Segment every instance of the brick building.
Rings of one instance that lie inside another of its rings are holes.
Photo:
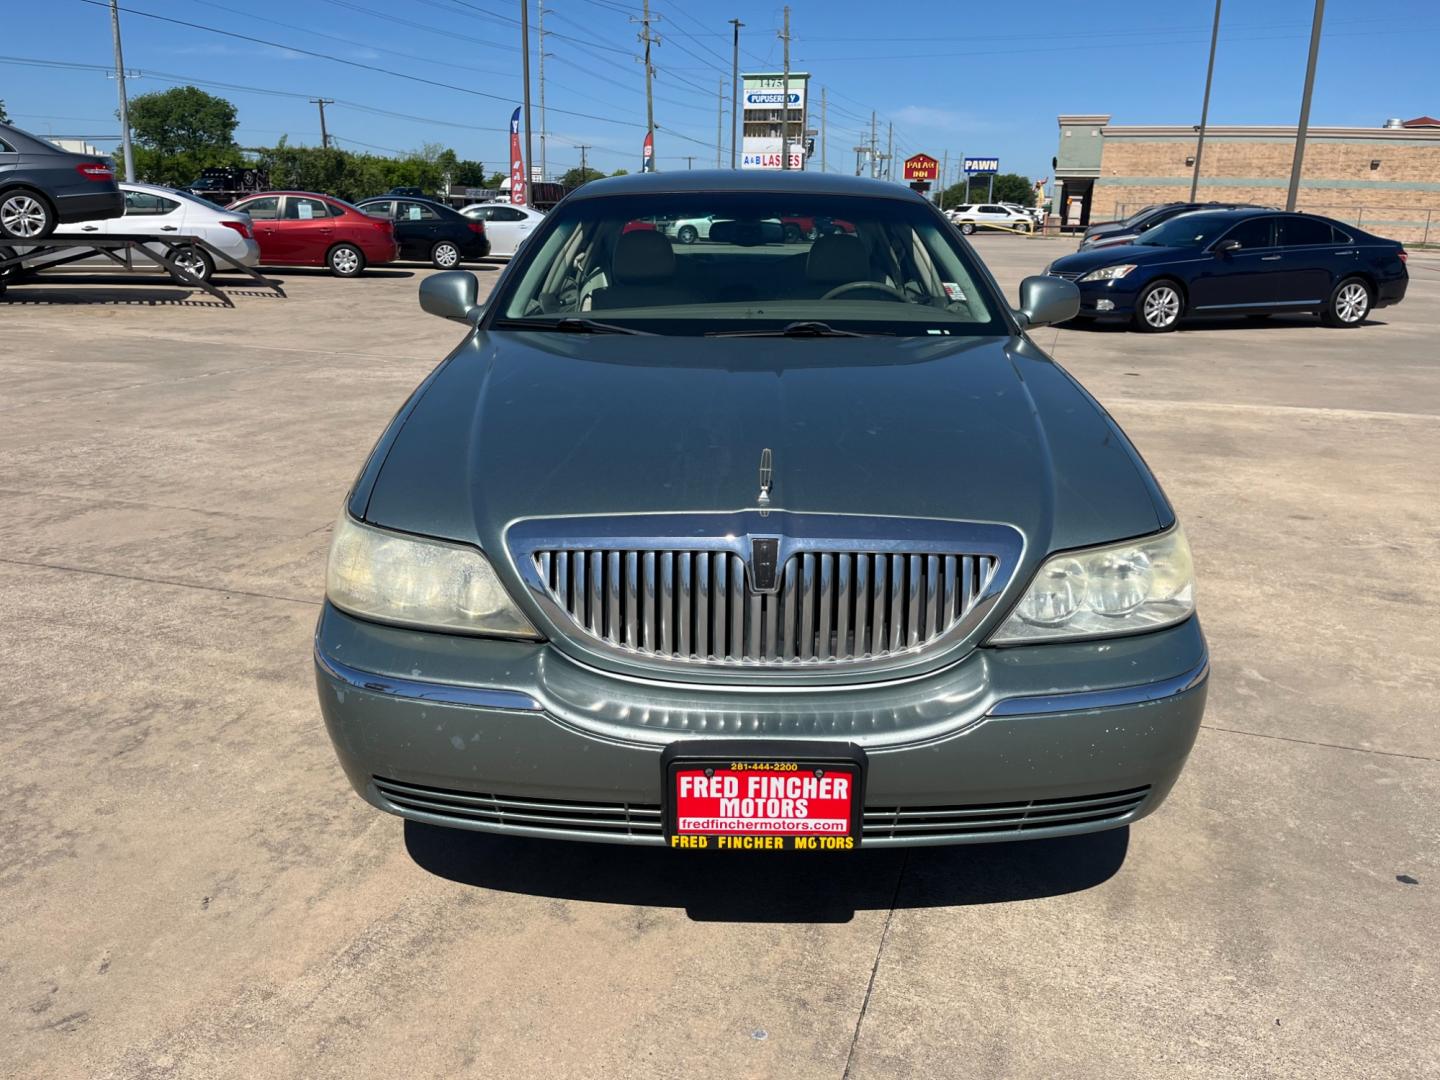
[[[1410,242],[1440,241],[1440,123],[1427,116],[1374,128],[1310,127],[1296,209],[1324,214],[1387,237]],[[1067,226],[1117,218],[1151,203],[1185,200],[1189,197],[1197,134],[1193,126],[1111,126],[1109,115],[1062,115],[1055,167],[1055,207]],[[1197,199],[1242,202],[1281,207],[1285,204],[1294,152],[1295,126],[1212,126],[1207,129]]]

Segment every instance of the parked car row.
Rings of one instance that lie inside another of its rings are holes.
[[[543,215],[533,209],[495,203],[466,206],[463,213],[410,189],[399,189],[353,204],[326,194],[298,191],[248,191],[224,208],[194,192],[145,184],[117,183],[109,162],[68,152],[6,124],[0,124],[0,238],[18,242],[0,251],[24,255],[28,246],[51,237],[155,237],[160,242],[178,236],[194,236],[244,266],[269,265],[325,266],[340,277],[357,276],[368,267],[400,259],[425,260],[442,270],[491,256],[512,257]],[[115,253],[127,269],[153,270],[158,263],[145,257],[144,251],[167,252],[186,275],[204,281],[217,271],[216,258],[202,245],[181,246],[161,242]],[[52,264],[116,267],[116,258],[97,250],[92,258],[74,260],[74,249],[41,254],[23,267],[26,274]],[[208,177],[219,185],[226,177]]]

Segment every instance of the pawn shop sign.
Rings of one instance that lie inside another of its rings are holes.
[[[939,160],[924,154],[917,154],[907,159],[904,163],[904,180],[937,180],[939,175]]]

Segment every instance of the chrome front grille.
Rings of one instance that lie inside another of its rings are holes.
[[[402,782],[376,776],[373,780],[376,790],[393,806],[414,816],[423,816],[460,826],[473,822],[491,826],[553,831],[559,833],[600,834],[611,836],[660,836],[662,832],[661,811],[659,805],[543,799],[464,792]]]
[[[991,554],[809,550],[790,555],[781,564],[774,593],[755,591],[743,557],[725,549],[544,548],[530,552],[540,585],[576,629],[614,649],[651,659],[718,665],[821,665],[881,659],[927,647],[959,627],[990,588],[1000,559]]]
[[[1082,275],[1083,271],[1060,271],[1052,269],[1045,271],[1049,276],[1053,276],[1072,281],[1077,281]]]
[[[1114,823],[1131,815],[1143,804],[1151,789],[1148,785],[1119,792],[1008,803],[963,806],[879,807],[866,805],[863,816],[864,840],[939,838],[957,840],[988,837],[1003,838],[1010,835],[1048,830],[1096,826]]]

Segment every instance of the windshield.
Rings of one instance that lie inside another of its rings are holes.
[[[204,206],[216,210],[225,210],[225,208],[214,202],[197,195],[189,191],[178,189],[167,189],[167,193],[175,196]]]
[[[574,329],[579,320],[603,321],[608,327],[671,335],[780,331],[805,323],[807,335],[827,330],[912,336],[1001,334],[1010,332],[999,316],[1001,308],[974,259],[946,222],[927,205],[902,199],[761,192],[705,192],[610,196],[573,200],[546,215],[544,226],[521,250],[523,263],[511,269],[492,327]]]
[[[1214,240],[1237,221],[1231,214],[1198,212],[1181,214],[1162,224],[1154,227],[1135,242],[1139,245],[1181,248],[1201,248]]]
[[[1126,226],[1132,226],[1137,224],[1142,220],[1157,210],[1162,209],[1161,204],[1150,204],[1142,208],[1123,220],[1122,224]]]

